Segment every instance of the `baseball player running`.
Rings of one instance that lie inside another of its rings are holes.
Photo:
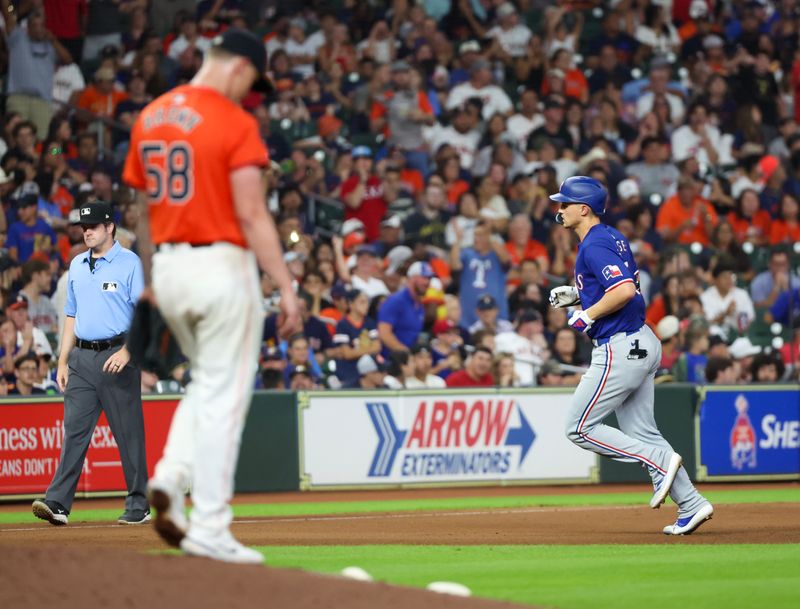
[[[149,270],[150,231],[157,250],[152,259],[152,285],[160,310],[191,365],[192,380],[174,415],[163,455],[148,486],[150,502],[157,511],[155,528],[169,544],[180,547],[185,553],[235,563],[262,563],[263,555],[239,543],[231,534],[233,481],[243,425],[249,407],[263,325],[258,266],[268,273],[280,289],[284,335],[300,326],[299,307],[282,254],[275,226],[267,211],[261,170],[268,164],[268,152],[262,142],[255,119],[238,105],[254,84],[262,82],[267,58],[262,42],[248,32],[232,28],[214,39],[200,70],[190,84],[173,89],[144,108],[134,127],[124,171],[124,181],[147,194],[139,197],[145,231],[140,242],[146,278]],[[191,484],[193,509],[188,523],[184,513],[184,490]]]
[[[576,233],[581,241],[575,267],[575,286],[561,286],[551,290],[550,303],[555,307],[581,306],[569,316],[568,323],[574,330],[589,334],[594,345],[590,367],[576,389],[568,417],[566,435],[578,446],[620,461],[641,463],[648,471],[653,481],[654,493],[650,501],[650,508],[658,509],[669,494],[678,507],[678,520],[662,529],[668,535],[688,535],[713,516],[713,506],[695,489],[682,465],[682,458],[661,435],[654,421],[654,376],[661,359],[661,344],[649,327],[644,325],[645,305],[638,284],[638,270],[625,237],[615,229],[602,224],[599,217],[606,211],[607,191],[601,183],[591,177],[575,176],[563,181],[559,192],[549,197],[561,204],[555,220]],[[601,423],[612,411],[616,413],[620,430]]]

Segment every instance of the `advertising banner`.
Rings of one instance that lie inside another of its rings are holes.
[[[595,454],[575,447],[564,435],[566,410],[572,395],[565,393],[496,393],[491,391],[483,393],[432,392],[428,394],[394,393],[306,394],[300,398],[301,472],[303,488],[446,483],[531,481],[591,481],[596,462]]]
[[[769,388],[707,388],[701,401],[698,414],[699,450],[699,479],[734,478],[800,478],[800,389],[773,386]]]
[[[63,424],[63,401],[59,398],[38,401],[0,402],[0,495],[39,495],[44,493],[55,472],[60,455],[64,433]],[[77,489],[77,493],[126,491],[117,444],[103,413],[94,431]],[[155,464],[161,456],[177,401],[173,399],[144,400],[145,435],[148,472],[152,474]]]

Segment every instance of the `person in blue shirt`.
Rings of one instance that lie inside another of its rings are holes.
[[[477,306],[480,298],[485,295],[489,295],[496,301],[498,308],[498,319],[508,320],[508,301],[505,292],[507,273],[511,263],[509,254],[500,236],[492,235],[491,224],[486,221],[480,221],[474,230],[474,245],[463,249],[459,246],[461,239],[460,228],[456,227],[456,239],[450,251],[450,263],[452,272],[460,272],[460,299],[462,311],[461,326],[468,329],[478,321]]]
[[[778,296],[769,310],[767,320],[780,323],[785,326],[790,326],[791,320],[800,314],[800,288],[793,288],[785,291],[778,295]]]
[[[378,311],[378,335],[383,347],[382,356],[387,359],[392,351],[409,351],[416,343],[423,329],[425,310],[422,300],[430,284],[430,280],[434,275],[432,268],[427,262],[417,261],[410,265],[406,274],[406,286],[386,299]]]
[[[27,193],[21,195],[15,201],[19,220],[9,226],[6,244],[11,258],[20,263],[24,263],[36,252],[42,252],[48,255],[54,249],[57,239],[54,231],[45,221],[38,216],[39,194]]]
[[[575,267],[575,286],[560,286],[551,290],[550,301],[553,307],[577,306],[568,319],[568,325],[578,332],[589,334],[594,345],[590,367],[580,380],[567,415],[566,436],[579,447],[619,461],[641,464],[652,477],[654,492],[649,503],[651,508],[658,509],[669,494],[678,507],[678,520],[662,529],[666,535],[690,534],[713,515],[713,507],[694,487],[682,465],[682,458],[661,435],[654,421],[654,377],[660,366],[662,351],[660,341],[645,323],[645,303],[639,289],[638,270],[627,240],[619,231],[602,223],[599,217],[605,214],[608,194],[601,181],[585,176],[574,176],[562,182],[559,192],[549,197],[561,205],[555,220],[567,229],[574,230],[580,241]],[[619,429],[603,424],[603,420],[612,413],[616,413]]]
[[[34,501],[32,508],[34,515],[55,525],[66,525],[87,450],[101,411],[105,413],[119,451],[128,492],[124,512],[118,519],[118,524],[135,525],[151,520],[146,496],[147,476],[141,391],[141,370],[132,363],[125,342],[135,306],[144,288],[143,266],[138,256],[115,241],[116,226],[113,222],[111,204],[95,200],[80,207],[80,219],[88,251],[74,258],[69,269],[64,326],[57,372],[57,383],[64,396],[64,439],[57,469],[43,500]]]

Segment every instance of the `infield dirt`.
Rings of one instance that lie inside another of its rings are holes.
[[[451,598],[422,591],[380,584],[366,584],[290,570],[222,565],[205,560],[141,553],[166,549],[150,526],[121,526],[110,523],[80,523],[79,511],[67,527],[53,527],[32,518],[29,524],[0,525],[0,607],[49,606],[91,608],[162,606],[173,609],[243,607],[341,608],[382,607],[425,609],[429,607],[476,608],[513,606],[484,600]],[[254,546],[287,545],[438,544],[455,545],[492,544],[677,544],[800,543],[800,504],[725,504],[716,506],[715,517],[693,536],[673,537],[663,535],[660,530],[675,518],[674,505],[651,511],[646,505],[605,507],[542,507],[435,512],[400,512],[238,519],[232,529],[241,542]],[[448,489],[441,490],[241,496],[237,502],[343,501],[496,495],[522,495],[609,492],[611,487],[580,488]],[[76,503],[76,510],[122,506],[120,499]],[[20,505],[0,509],[19,511]]]

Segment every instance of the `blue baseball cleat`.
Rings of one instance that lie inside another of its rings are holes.
[[[706,521],[713,517],[714,510],[712,504],[708,503],[693,514],[682,518],[678,518],[674,524],[663,527],[663,533],[667,535],[688,535],[692,533]]]
[[[682,464],[682,457],[678,453],[674,453],[671,457],[665,474],[659,483],[650,501],[650,507],[654,509],[659,509],[666,499],[674,482],[676,476]]]

